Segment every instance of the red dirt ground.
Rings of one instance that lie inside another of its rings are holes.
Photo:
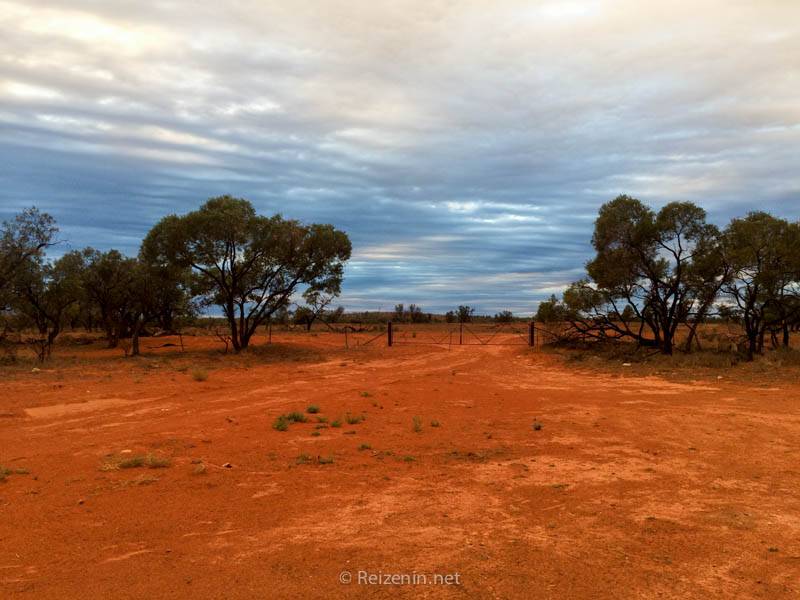
[[[513,347],[414,347],[337,349],[322,335],[302,342],[295,341],[249,358],[217,355],[213,339],[192,338],[193,354],[181,355],[167,347],[133,360],[99,348],[58,349],[62,356],[37,373],[7,368],[0,372],[0,464],[13,471],[0,486],[0,596],[7,598],[592,598],[794,598],[800,590],[800,414],[796,381],[767,386],[726,379],[680,383],[652,377],[617,376],[564,365],[558,357]],[[361,423],[316,429],[316,414],[282,432],[271,427],[277,415],[312,405],[331,421],[349,414],[367,416]],[[168,468],[101,470],[109,458],[151,454],[172,460]],[[370,585],[358,582],[359,572],[427,575],[427,585]],[[198,364],[209,370],[207,381],[194,381],[190,371]],[[433,574],[458,576],[458,585],[433,583]],[[351,584],[340,583],[343,570],[352,574]],[[414,432],[414,416],[421,417],[421,432]],[[162,342],[147,339],[144,351]]]

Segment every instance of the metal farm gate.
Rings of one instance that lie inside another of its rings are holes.
[[[535,347],[537,340],[537,330],[533,322],[527,323],[474,323],[434,324],[400,324],[389,322],[387,326],[387,346],[404,345],[491,346],[526,346]]]

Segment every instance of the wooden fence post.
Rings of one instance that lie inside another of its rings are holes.
[[[387,327],[387,342],[390,348],[393,344],[393,336],[392,323],[393,322],[389,321]]]

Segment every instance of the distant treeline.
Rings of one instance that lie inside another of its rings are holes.
[[[569,327],[564,335],[597,340],[631,340],[642,346],[652,346],[669,355],[674,352],[679,326],[689,329],[682,348],[689,352],[695,343],[698,325],[711,319],[740,323],[743,329],[743,349],[751,361],[755,353],[764,352],[767,335],[773,346],[789,346],[791,333],[800,329],[800,225],[763,212],[752,212],[741,218],[735,218],[722,230],[707,222],[705,210],[689,202],[673,202],[655,212],[637,199],[622,195],[602,206],[595,224],[592,240],[596,255],[586,266],[587,277],[569,285],[561,299],[554,297],[540,305],[537,315],[539,321],[568,323]]]

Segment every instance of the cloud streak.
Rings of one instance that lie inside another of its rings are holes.
[[[349,308],[385,308],[396,302],[415,302],[435,311],[468,301],[488,312],[506,308],[529,313],[540,299],[578,276],[588,256],[592,222],[599,204],[624,191],[656,205],[673,200],[696,200],[719,223],[748,210],[762,207],[791,218],[800,218],[800,9],[795,1],[734,2],[718,0],[664,3],[619,0],[568,2],[323,1],[307,4],[239,0],[221,9],[202,3],[80,0],[0,1],[0,218],[33,203],[55,214],[69,243],[135,252],[139,238],[165,213],[190,211],[208,197],[226,192],[250,198],[259,210],[307,220],[331,222],[351,233],[355,250],[341,301]]]

